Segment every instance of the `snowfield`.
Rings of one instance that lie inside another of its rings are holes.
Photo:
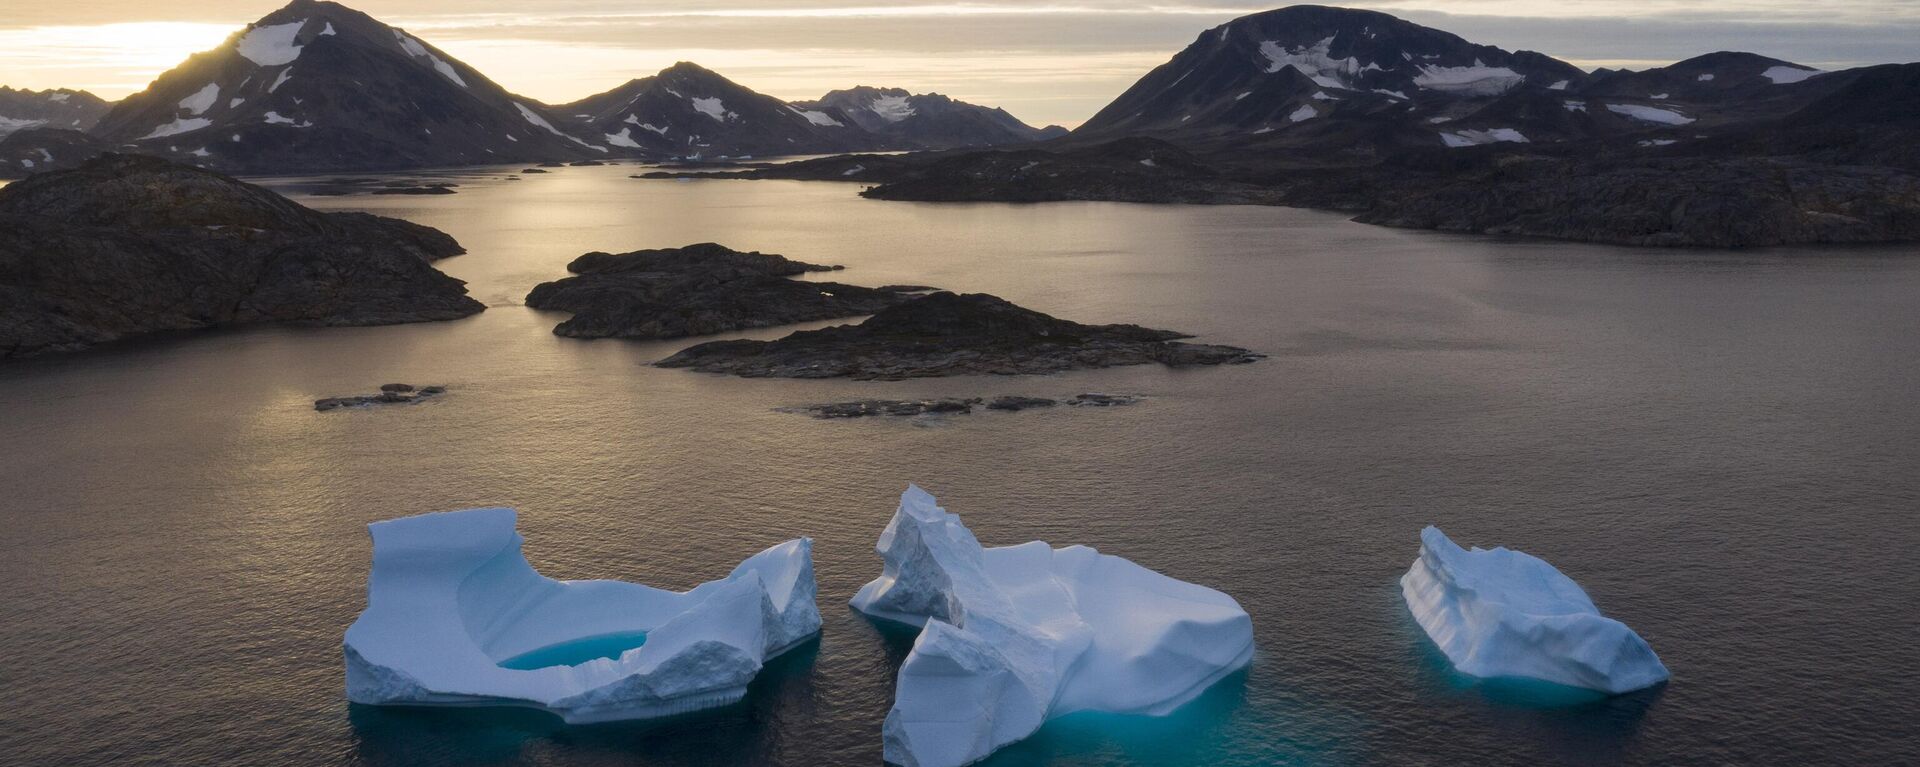
[[[690,100],[692,105],[695,110],[710,117],[715,120],[723,123],[735,115],[727,110],[720,98],[696,98]]]
[[[1529,143],[1529,139],[1515,129],[1507,128],[1495,128],[1487,130],[1465,130],[1441,133],[1440,138],[1447,147],[1456,148],[1504,142]]]
[[[237,43],[237,52],[258,66],[277,66],[291,63],[300,55],[301,47],[295,43],[295,38],[307,20],[302,20],[267,26],[250,28]]]
[[[209,127],[213,123],[209,118],[197,117],[193,118],[178,118],[168,123],[158,126],[139,140],[144,140],[177,135]]]
[[[1770,80],[1775,84],[1789,84],[1801,82],[1814,76],[1822,74],[1821,70],[1807,69],[1789,66],[1774,66],[1764,71],[1762,75]]]
[[[210,83],[199,90],[178,102],[179,106],[196,116],[204,114],[216,101],[220,92],[219,86],[214,83]]]
[[[1303,46],[1289,49],[1274,41],[1263,41],[1260,47],[1261,54],[1267,59],[1265,72],[1275,73],[1286,67],[1291,67],[1304,74],[1321,86],[1352,90],[1356,79],[1367,69],[1380,69],[1377,65],[1362,66],[1356,58],[1334,58],[1330,56],[1330,47],[1335,37],[1330,36],[1311,46]]]
[[[409,517],[370,524],[374,551],[365,610],[345,633],[346,695],[355,703],[430,706],[518,705],[549,711],[572,723],[650,718],[725,705],[739,700],[766,661],[814,636],[820,628],[809,539],[778,544],[744,561],[726,577],[680,593],[615,580],[559,581],[540,576],[523,557],[513,509],[489,508]]]
[[[893,123],[899,122],[915,115],[916,111],[906,96],[890,95],[879,97],[869,104],[868,109],[872,112],[888,122]]]
[[[814,125],[825,127],[845,127],[843,124],[825,112],[805,110],[789,105],[788,108],[806,119]]]
[[[1459,671],[1480,678],[1524,678],[1617,694],[1645,688],[1667,680],[1670,674],[1644,640],[1619,621],[1603,617],[1584,591],[1572,580],[1543,560],[1508,548],[1464,550],[1433,526],[1422,530],[1420,555],[1401,580],[1404,600],[1420,626]]]
[[[1420,67],[1421,73],[1413,79],[1418,87],[1440,91],[1484,96],[1498,95],[1525,81],[1525,76],[1509,68],[1503,67],[1487,67],[1477,60],[1473,66],[1461,67],[1447,67],[1424,65]]]
[[[957,767],[979,761],[1003,746],[1029,736],[1049,719],[1079,711],[1165,716],[1249,662],[1254,652],[1251,619],[1234,599],[1217,591],[1177,580],[1081,545],[1055,549],[1042,542],[987,549],[955,516],[940,508],[932,495],[910,485],[877,544],[885,571],[856,594],[852,606],[869,615],[923,628],[899,672],[895,702],[883,725],[884,757],[890,763],[920,767]]]
[[[411,57],[427,59],[433,68],[446,78],[463,88],[468,86],[454,68],[441,58],[434,54],[419,41],[395,29],[392,33],[404,51]]]
[[[1605,107],[1612,112],[1645,122],[1666,125],[1683,125],[1695,122],[1694,118],[1688,117],[1674,110],[1641,105],[1621,104],[1609,104]]]

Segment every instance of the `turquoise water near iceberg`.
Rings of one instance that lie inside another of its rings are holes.
[[[646,640],[647,632],[635,632],[615,633],[586,637],[533,650],[498,662],[503,669],[527,670],[555,666],[570,666],[601,658],[616,659],[627,651],[642,646]]]

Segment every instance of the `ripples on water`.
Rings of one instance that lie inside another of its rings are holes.
[[[217,331],[0,366],[0,576],[8,615],[0,625],[0,752],[21,764],[231,763],[672,765],[877,764],[893,672],[912,638],[854,616],[844,601],[880,568],[871,547],[906,481],[928,486],[991,546],[1036,539],[1085,544],[1232,594],[1254,615],[1259,651],[1252,666],[1169,719],[1069,716],[991,760],[992,765],[1846,764],[1914,762],[1920,489],[1920,263],[1906,250],[1777,250],[1729,255],[1474,239],[1372,228],[1311,211],[1231,207],[928,205],[860,201],[848,185],[777,182],[643,182],[607,167],[565,169],[515,182],[462,178],[458,196],[302,198],[318,208],[374,210],[446,229],[472,251],[442,264],[493,308],[471,320],[404,327]],[[786,537],[814,536],[826,632],[818,642],[778,661],[739,707],[665,722],[569,728],[533,711],[350,708],[343,700],[339,637],[363,604],[370,520],[492,503],[520,507],[529,558],[546,574],[689,587]],[[580,342],[549,334],[561,317],[520,308],[524,294],[580,254],[711,241],[851,267],[831,279],[985,291],[1070,319],[1175,328],[1275,355],[1256,365],[1189,372],[1146,367],[1031,378],[869,383],[729,379],[645,367],[685,343]],[[1525,691],[1475,686],[1451,671],[1406,615],[1396,585],[1429,522],[1466,544],[1515,546],[1552,561],[1652,643],[1675,674],[1663,691],[1543,708]],[[1147,393],[1139,407],[979,414],[940,421],[814,421],[773,407],[852,398],[1084,393]],[[451,384],[450,395],[418,406],[316,414],[310,401],[392,381]]]

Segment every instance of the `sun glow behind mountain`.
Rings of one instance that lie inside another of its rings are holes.
[[[477,0],[368,0],[347,4],[420,35],[519,93],[556,104],[595,93],[681,60],[696,61],[758,90],[787,99],[814,98],[831,89],[865,83],[941,92],[969,101],[1003,107],[1034,123],[1077,124],[1204,29],[1244,14],[1286,4],[1234,0],[1162,4],[1097,0],[1074,2],[859,2],[855,0],[733,0],[724,6],[686,1],[576,0],[562,4]],[[1761,0],[1708,3],[1703,0],[1536,2],[1524,0],[1387,0],[1371,3],[1335,3],[1386,11],[1490,43],[1542,51],[1584,66],[1652,66],[1697,54],[1706,40],[1714,47],[1755,51],[1824,67],[1920,59],[1920,7],[1903,0],[1842,0],[1818,5]],[[0,13],[0,84],[29,88],[76,87],[113,99],[142,89],[151,78],[195,52],[210,48],[280,3],[221,0],[182,6],[115,0],[78,5],[47,0],[16,0]]]

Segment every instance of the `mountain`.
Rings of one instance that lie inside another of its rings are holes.
[[[841,152],[869,148],[873,139],[847,115],[832,109],[802,109],[735,83],[694,63],[680,62],[652,76],[633,80],[609,91],[553,108],[556,113],[563,114],[574,131],[615,148],[688,159]]]
[[[0,86],[0,139],[22,129],[46,127],[85,131],[91,127],[111,108],[112,104],[84,90],[56,89],[37,91]]]
[[[75,130],[52,128],[26,128],[0,139],[0,178],[17,178],[32,174],[75,167],[111,148],[108,144],[88,134]]]
[[[0,189],[0,359],[76,349],[116,339],[157,332],[270,322],[324,325],[372,325],[453,319],[477,313],[485,307],[467,296],[463,283],[436,270],[430,261],[464,252],[452,238],[432,228],[362,213],[322,213],[305,208],[273,192],[209,172],[146,156],[106,154],[75,170],[40,174]]]
[[[1167,63],[1152,71],[1076,131],[1076,135],[1089,136],[1147,133],[1204,134],[1272,132],[1331,115],[1433,114],[1459,101],[1497,97],[1523,85],[1562,91],[1587,78],[1582,69],[1541,54],[1473,44],[1454,35],[1376,12],[1313,6],[1295,6],[1243,17],[1207,31]]]
[[[563,133],[560,122],[535,101],[511,94],[469,66],[409,34],[342,5],[314,0],[297,0],[235,34],[216,49],[195,55],[114,107],[91,132],[103,140],[225,171],[241,173],[318,172],[587,159],[609,156],[609,148]]]
[[[966,103],[940,94],[912,94],[906,89],[860,86],[849,89],[832,91],[816,101],[795,102],[794,106],[804,110],[844,114],[861,128],[879,137],[886,148],[913,149],[939,149],[994,146],[1034,142],[1067,135],[1067,130],[1056,125],[1041,129],[1030,126],[1003,110]]]
[[[1371,11],[1297,6],[1247,16],[1212,29],[1143,78],[1069,137],[1016,149],[837,157],[741,171],[737,177],[842,180],[862,183],[869,198],[926,201],[1101,200],[1291,205],[1349,212],[1362,222],[1391,226],[1653,246],[1738,247],[1796,243],[1887,242],[1920,238],[1920,63],[1829,72],[1748,52],[1715,52],[1644,71],[1584,71],[1539,53],[1506,51]]]

